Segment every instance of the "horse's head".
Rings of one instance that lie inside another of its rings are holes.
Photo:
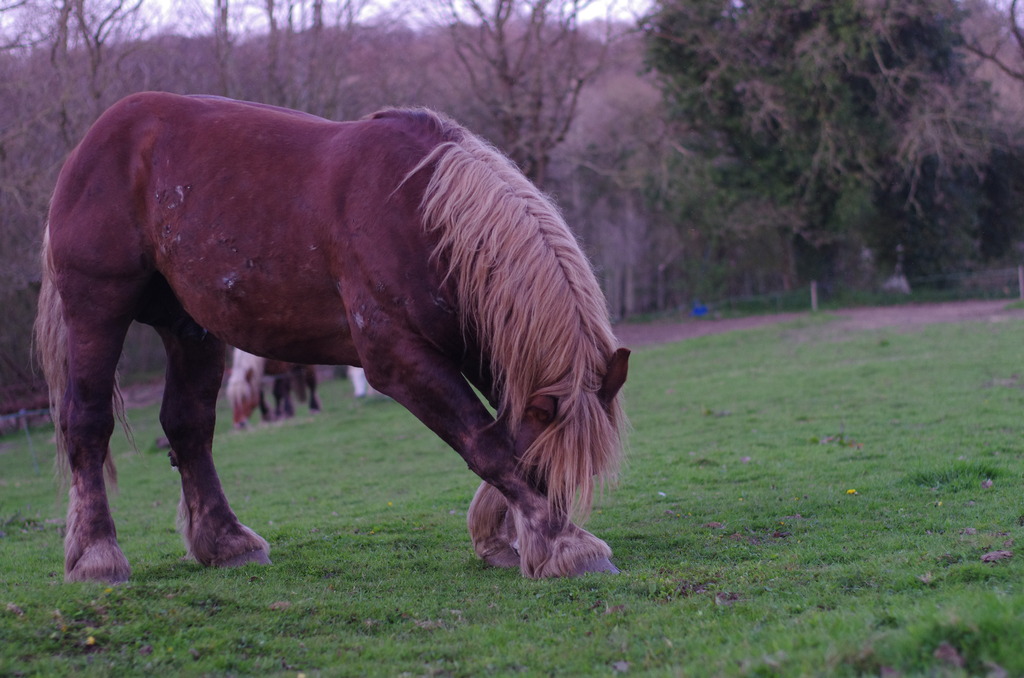
[[[248,420],[259,403],[258,383],[255,383],[255,371],[250,367],[245,367],[244,372],[244,379],[238,381],[240,386],[229,393],[232,405],[234,426],[238,429],[245,428]]]
[[[516,457],[525,462],[526,472],[535,488],[550,497],[555,492],[555,503],[560,511],[572,511],[571,503],[578,490],[579,507],[585,513],[589,507],[590,485],[615,461],[602,457],[617,452],[619,427],[624,423],[620,404],[616,399],[627,378],[629,349],[619,348],[608,359],[596,391],[559,397],[548,394],[534,395],[529,399],[515,436]],[[478,490],[471,504],[467,519],[477,554],[491,565],[502,567],[521,566],[521,542],[519,528],[510,511],[507,501],[493,486],[484,481]],[[598,553],[566,567],[562,573],[576,575],[588,572],[619,572],[608,556]],[[577,535],[586,532],[571,524],[568,529]],[[587,455],[572,455],[571,451],[586,448]]]
[[[548,430],[558,422],[560,404],[558,396],[545,394],[533,395],[528,402],[519,427],[515,442],[516,456],[521,459],[528,449]],[[595,395],[605,414],[610,418],[618,417],[615,400],[627,377],[630,350],[626,348],[619,348],[609,357],[606,371],[601,377],[601,384]]]

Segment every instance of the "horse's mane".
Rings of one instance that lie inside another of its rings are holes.
[[[558,419],[525,453],[521,463],[536,468],[546,481],[549,499],[556,508],[585,515],[591,505],[595,483],[615,474],[621,454],[624,417],[617,399],[605,407],[597,395],[616,345],[603,295],[588,261],[556,206],[545,196],[501,152],[447,118],[435,116],[443,141],[410,174],[434,166],[422,203],[426,227],[438,233],[437,257],[449,265],[448,277],[455,283],[464,330],[475,335],[490,365],[499,396],[499,414],[515,433],[530,400],[539,394],[558,399]]]

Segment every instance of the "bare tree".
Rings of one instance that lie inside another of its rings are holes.
[[[999,5],[990,0],[973,0],[967,4],[968,17],[965,21],[965,50],[979,60],[978,78],[988,83],[998,103],[996,114],[1001,126],[1019,143],[1024,137],[1024,4],[1016,0],[1008,4]]]
[[[29,6],[28,0],[0,0],[0,53],[23,48],[35,43],[37,39],[30,37],[34,30],[34,26],[30,23],[22,20]]]
[[[610,311],[616,319],[668,303],[667,276],[686,249],[675,226],[664,224],[663,216],[648,198],[666,181],[665,173],[670,172],[669,157],[678,153],[662,109],[662,97],[650,78],[637,73],[643,48],[640,35],[615,42],[609,49],[604,70],[581,96],[578,114],[564,144],[554,151],[549,176],[549,189],[558,194],[561,206],[592,257],[603,283]]]
[[[1005,75],[1024,84],[1024,11],[1019,0],[1011,0],[1005,11],[1005,19],[999,16],[997,8],[985,0],[976,0],[970,4],[972,14],[976,17],[994,18],[996,20],[984,22],[983,30],[977,30],[967,41],[965,45],[967,50],[982,59],[991,63]]]
[[[215,0],[213,23],[214,46],[220,93],[227,96],[230,92],[228,68],[232,46],[232,38],[229,28],[229,0]]]
[[[61,90],[60,102],[61,132],[68,147],[74,144],[85,129],[114,100],[127,92],[117,86],[124,82],[117,72],[117,62],[129,52],[128,45],[144,33],[145,25],[140,11],[143,0],[61,0],[57,10],[50,59]],[[84,85],[86,89],[84,98],[80,89]]]
[[[495,123],[498,143],[532,180],[542,186],[545,182],[552,150],[563,142],[576,115],[581,92],[599,73],[604,62],[609,36],[589,33],[581,23],[580,13],[595,0],[494,0],[488,7],[476,0],[437,0],[437,7],[448,26],[453,46],[475,97]]]
[[[357,80],[370,80],[372,73],[394,71],[404,50],[386,49],[368,57],[363,54],[366,45],[376,35],[388,36],[394,32],[386,27],[383,13],[371,14],[374,5],[371,0],[337,0],[333,2],[297,0],[258,0],[262,29],[239,40],[233,60],[246,66],[236,70],[236,95],[332,117],[346,114],[348,85]],[[354,114],[363,115],[365,109]]]

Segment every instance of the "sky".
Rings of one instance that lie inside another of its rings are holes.
[[[206,32],[212,20],[216,0],[141,0],[156,33],[166,30],[177,33]],[[359,16],[360,21],[369,21],[388,16],[396,16],[407,21],[415,22],[417,15],[424,16],[423,8],[431,3],[422,0],[356,0],[351,4],[363,6]],[[581,14],[585,20],[602,19],[609,16],[628,21],[640,15],[650,4],[650,0],[592,0]],[[235,25],[245,30],[259,31],[265,23],[264,0],[227,0]],[[292,0],[298,12],[311,12],[312,0]],[[324,0],[328,13],[348,3],[344,0]],[[488,5],[494,0],[483,0],[483,4]],[[330,13],[325,20],[332,23]]]

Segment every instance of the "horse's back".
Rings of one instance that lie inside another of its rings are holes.
[[[56,213],[104,203],[144,224],[162,221],[188,210],[213,210],[197,196],[221,203],[248,202],[250,215],[262,215],[269,205],[276,211],[305,209],[311,225],[328,216],[320,211],[339,207],[328,194],[352,185],[362,187],[388,183],[393,190],[426,153],[444,139],[441,119],[425,111],[386,110],[359,121],[331,121],[303,112],[257,103],[204,95],[185,96],[161,92],[144,92],[125,97],[101,115],[69,157],[58,181],[53,208]],[[215,208],[237,217],[239,206]],[[132,206],[121,201],[131,198]]]
[[[146,250],[146,265],[158,257],[159,239],[145,231],[161,225],[170,226],[183,213],[194,221],[209,215],[210,204],[186,199],[200,193],[213,196],[219,189],[236,188],[235,194],[218,196],[233,201],[245,196],[236,189],[262,169],[269,169],[273,152],[282,157],[289,155],[261,138],[278,138],[277,147],[292,146],[296,151],[308,150],[317,140],[311,130],[337,124],[296,112],[216,98],[183,96],[160,92],[132,94],[113,105],[98,118],[69,157],[60,173],[50,209],[51,234],[56,252],[62,250],[62,236],[88,242],[91,236],[110,245],[139,244]],[[114,256],[105,256],[106,264],[115,265]],[[252,185],[249,197],[257,195]]]
[[[388,111],[360,121],[335,122],[287,109],[214,97],[143,93],[124,98],[100,117],[70,157],[59,180],[50,214],[54,251],[87,263],[90,271],[105,278],[142,279],[159,272],[189,315],[200,325],[231,344],[296,362],[354,362],[348,304],[370,304],[364,283],[400,289],[411,280],[441,283],[430,260],[431,243],[417,216],[425,179],[405,176],[444,138],[441,119],[425,112]]]

